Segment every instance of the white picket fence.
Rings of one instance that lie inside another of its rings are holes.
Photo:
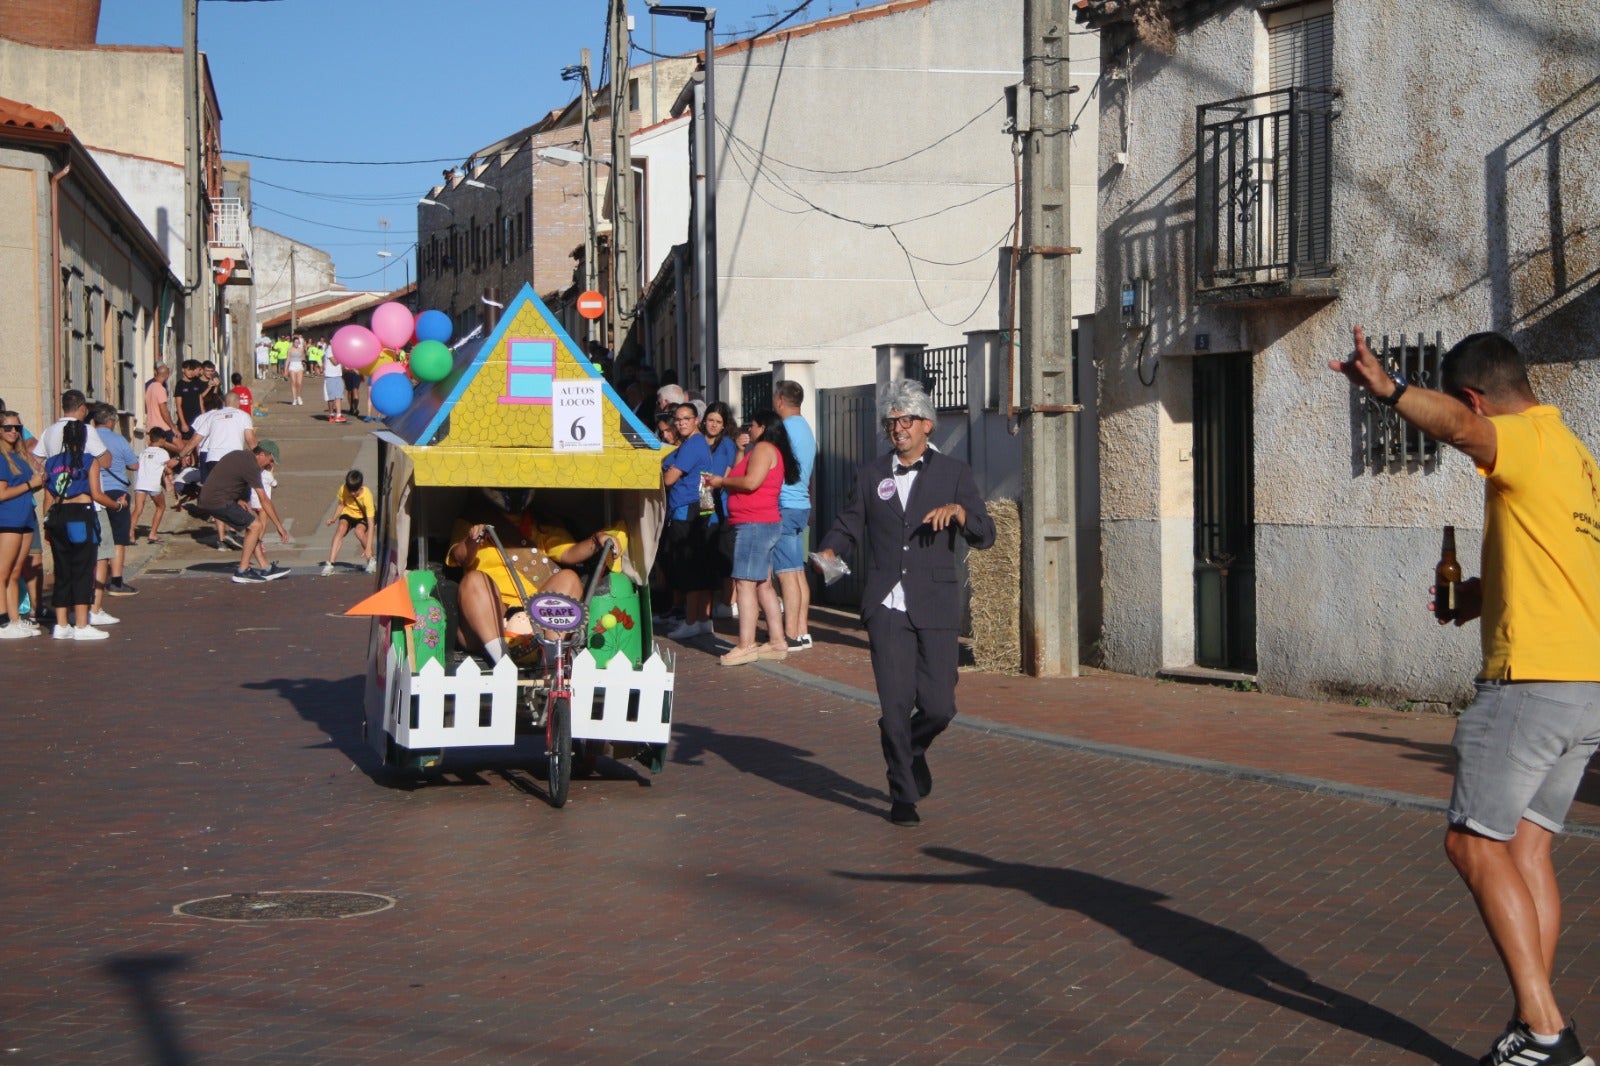
[[[573,738],[663,744],[669,742],[671,730],[671,700],[675,676],[670,652],[664,652],[658,647],[653,655],[636,669],[624,655],[615,655],[604,668],[597,667],[589,650],[581,651],[574,661],[571,682],[573,716],[572,731]]]
[[[409,672],[391,647],[388,658],[386,730],[398,745],[410,749],[509,746],[516,742],[517,668],[507,657],[486,673],[473,659],[465,659],[451,675],[436,661],[427,662],[415,675]],[[670,739],[672,692],[675,678],[671,653],[659,650],[636,670],[625,656],[615,655],[604,669],[598,667],[587,649],[575,657],[571,682],[574,738],[664,744]]]
[[[472,659],[465,659],[451,675],[436,660],[425,663],[416,675],[406,671],[391,648],[389,659],[389,697],[388,731],[397,744],[409,749],[513,745],[516,739],[517,667],[508,657],[503,659],[487,673]],[[486,723],[481,721],[484,705],[489,709]],[[447,725],[447,711],[454,712]]]

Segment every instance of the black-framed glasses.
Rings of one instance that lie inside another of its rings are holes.
[[[909,415],[886,417],[882,421],[883,426],[887,431],[895,428],[908,429],[916,422],[921,420],[919,416]]]
[[[22,428],[21,424],[5,424],[0,426],[0,431],[20,431]]]

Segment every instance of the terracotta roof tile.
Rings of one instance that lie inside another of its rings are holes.
[[[68,130],[64,119],[58,114],[0,96],[0,126],[45,130],[64,133]]]

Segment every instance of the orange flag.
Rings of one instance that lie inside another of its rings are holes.
[[[402,618],[411,623],[416,622],[416,613],[406,579],[400,578],[344,612],[348,616],[385,616]]]

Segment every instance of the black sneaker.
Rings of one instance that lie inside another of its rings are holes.
[[[264,570],[259,569],[256,571],[264,581],[273,581],[291,574],[291,569],[276,563],[272,563],[269,567]]]
[[[808,632],[797,637],[787,638],[787,646],[789,651],[794,652],[808,650],[812,647],[812,641]]]
[[[136,587],[132,586],[121,580],[117,580],[107,584],[106,589],[107,593],[113,596],[130,596],[137,595],[139,591]]]
[[[1538,1043],[1525,1023],[1517,1021],[1497,1042],[1489,1054],[1480,1059],[1480,1066],[1594,1066],[1594,1060],[1585,1054],[1571,1025],[1561,1031],[1557,1044],[1548,1046]]]
[[[232,581],[236,583],[264,583],[269,579],[259,570],[251,568],[237,571],[232,576]]]

